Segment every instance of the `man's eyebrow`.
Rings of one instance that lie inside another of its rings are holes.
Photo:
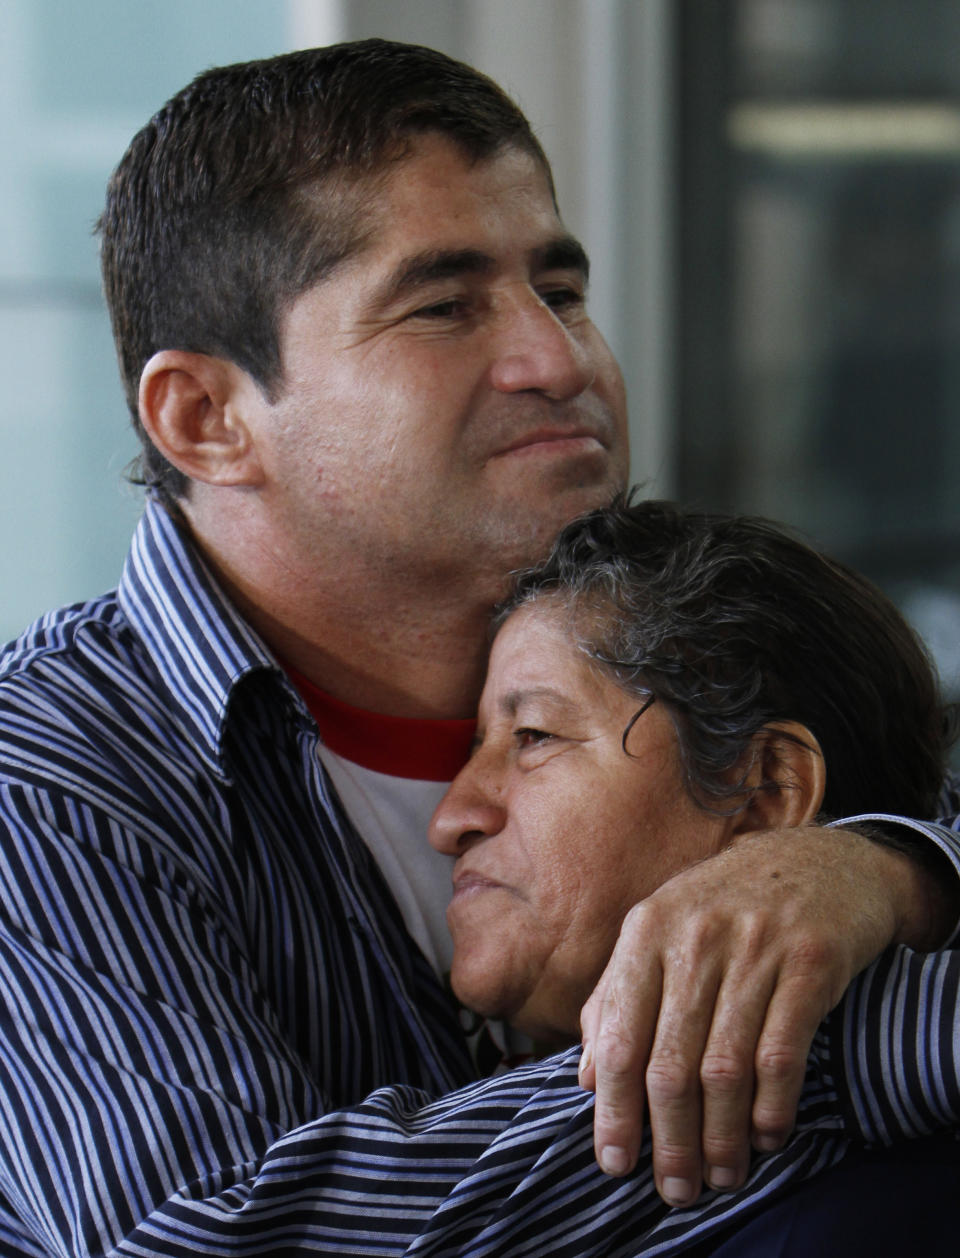
[[[556,238],[533,251],[532,257],[535,270],[573,270],[581,273],[585,281],[589,278],[590,264],[585,249],[573,235],[565,234]]]
[[[496,268],[497,262],[491,255],[475,249],[448,250],[436,249],[421,252],[403,260],[378,288],[371,304],[386,307],[416,291],[437,282],[466,275],[479,276],[490,275]],[[585,282],[589,275],[589,260],[583,246],[571,235],[563,234],[534,249],[530,255],[532,271],[571,270],[581,272]]]
[[[461,250],[428,250],[404,259],[378,289],[374,299],[376,305],[387,306],[415,291],[436,282],[463,275],[474,275],[479,276],[491,273],[496,265],[493,257],[478,250],[465,249]]]

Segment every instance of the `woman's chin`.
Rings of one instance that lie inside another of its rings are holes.
[[[562,1010],[555,1007],[552,1002],[538,1002],[534,983],[532,992],[529,977],[509,976],[503,973],[493,974],[489,966],[471,963],[470,958],[459,958],[455,955],[451,976],[451,987],[461,1004],[485,1018],[506,1023],[535,1043],[538,1055],[559,1051],[580,1042],[578,1009]]]
[[[509,1023],[525,1003],[528,993],[523,983],[515,976],[510,976],[489,961],[485,961],[475,955],[464,955],[458,950],[454,956],[450,977],[451,987],[460,1003],[484,1017]]]

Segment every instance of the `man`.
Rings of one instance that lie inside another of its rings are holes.
[[[475,1077],[457,1021],[427,956],[438,932],[410,936],[439,912],[437,888],[416,881],[432,785],[404,797],[414,858],[386,846],[404,840],[382,772],[337,740],[348,725],[367,741],[407,742],[463,736],[441,720],[471,716],[484,671],[487,614],[512,568],[540,554],[564,520],[609,498],[626,476],[624,402],[618,368],[584,312],[585,256],[558,220],[545,159],[522,116],[489,81],[435,53],[374,41],[209,72],[172,100],[134,140],[112,181],[102,222],[104,272],[127,394],[144,440],[143,475],[152,492],[117,594],[47,617],[7,653],[2,676],[3,844],[0,1227],[8,1253],[459,1252],[537,1253],[561,1202],[565,1253],[607,1252],[608,1219],[629,1231],[639,1187],[593,1167],[590,1100],[578,1092],[569,1056],[423,1107],[406,1084],[439,1095]],[[855,973],[894,939],[921,947],[944,940],[956,914],[923,864],[851,832],[843,845],[812,830],[795,844],[789,869],[773,845],[702,879],[689,897],[709,908],[681,914],[668,895],[635,917],[606,985],[615,1008],[589,1014],[586,1077],[597,1071],[600,1158],[609,1171],[626,1171],[639,1146],[637,1095],[645,1061],[661,1192],[681,1204],[699,1193],[702,1143],[710,1182],[728,1188],[744,1178],[754,1054],[760,1066],[753,1118],[758,1142],[779,1143],[789,1125],[811,1034]],[[621,1009],[631,1026],[625,1077],[606,1077]],[[744,944],[742,902],[766,875],[771,887]],[[960,865],[948,836],[929,828],[929,862]],[[705,945],[713,988],[688,998]],[[387,812],[383,833],[357,835],[353,818]],[[710,1087],[712,1064],[733,1060],[739,1081]],[[688,1080],[704,1056],[707,1085],[702,1102]],[[718,1227],[755,1198],[714,1209]],[[420,764],[405,776],[429,781],[439,770]],[[649,991],[655,966],[667,994]]]

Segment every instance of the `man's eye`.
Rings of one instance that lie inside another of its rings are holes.
[[[551,309],[558,312],[582,309],[585,304],[585,296],[580,290],[567,286],[560,286],[540,291],[541,300]]]
[[[458,298],[451,298],[443,301],[432,303],[413,312],[413,318],[434,319],[440,320],[461,317],[468,312],[468,304],[465,300]]]
[[[525,727],[515,731],[514,737],[520,750],[541,746],[550,741],[555,736],[540,729]]]

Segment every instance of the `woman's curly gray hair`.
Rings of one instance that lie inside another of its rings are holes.
[[[513,592],[495,614],[495,628],[520,607],[546,596],[569,607],[580,646],[627,690],[663,703],[675,723],[687,790],[705,808],[721,809],[741,794],[753,736],[773,722],[797,721],[819,740],[828,772],[824,814],[844,817],[867,811],[921,817],[933,815],[955,722],[942,703],[935,675],[922,644],[892,603],[867,580],[772,522],[756,518],[685,510],[671,503],[626,498],[568,524],[543,563],[518,575]]]

